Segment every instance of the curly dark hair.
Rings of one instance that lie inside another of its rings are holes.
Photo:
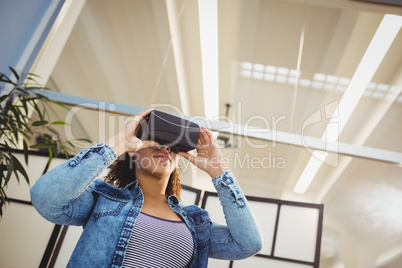
[[[110,170],[106,176],[105,182],[118,187],[124,187],[130,183],[136,180],[135,169],[135,158],[126,153],[119,156],[110,166]],[[166,198],[170,195],[175,195],[181,201],[181,192],[182,188],[178,173],[176,167],[170,176],[168,184],[166,188],[165,193]]]

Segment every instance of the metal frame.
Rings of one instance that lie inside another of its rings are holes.
[[[275,223],[274,236],[272,242],[271,253],[270,255],[262,254],[257,254],[254,256],[288,262],[296,263],[298,264],[309,265],[315,268],[319,268],[320,256],[321,242],[323,227],[323,221],[324,205],[320,204],[317,204],[298,202],[281,200],[277,199],[263,198],[250,196],[246,196],[247,200],[273,204],[277,204],[278,206],[277,214]],[[275,246],[281,207],[282,205],[295,206],[311,208],[317,209],[319,213],[318,220],[317,231],[316,246],[315,253],[314,262],[310,262],[292,259],[279,257],[274,256]],[[219,197],[217,193],[205,191],[203,198],[201,207],[205,210],[206,203],[209,196]],[[233,261],[230,261],[229,267],[233,267]]]
[[[187,191],[194,192],[196,195],[196,199],[194,204],[198,206],[199,204],[200,203],[202,190],[198,189],[185,185],[181,185],[183,189]]]
[[[222,121],[210,121],[204,118],[192,116],[186,116],[184,117],[214,131],[244,136],[256,139],[301,147],[311,150],[318,150],[348,156],[374,160],[402,166],[402,153],[398,152],[363,146],[359,146],[348,143],[338,142],[327,142],[319,138],[286,132],[247,126],[239,124],[232,124]],[[145,110],[146,108],[107,101],[91,98],[77,96],[51,91],[38,90],[37,92],[48,97],[50,99],[68,105],[78,106],[94,110],[98,110],[129,115],[133,115]],[[113,109],[108,108],[113,106]]]

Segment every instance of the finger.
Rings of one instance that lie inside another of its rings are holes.
[[[198,154],[199,154],[205,150],[208,146],[208,144],[204,144],[200,141],[202,140],[198,140],[198,143],[196,147],[197,153]]]
[[[178,155],[182,156],[188,160],[192,163],[195,164],[196,160],[196,157],[195,156],[190,154],[186,152],[178,152]]]
[[[220,147],[219,146],[217,142],[217,140],[211,131],[205,128],[204,129],[206,134],[207,134],[212,145],[216,147]]]
[[[200,140],[201,144],[207,144],[209,143],[209,139],[207,134],[203,129],[202,127],[200,130],[199,142]]]
[[[197,144],[196,148],[198,148],[202,146],[202,143],[200,139],[199,138]]]
[[[148,116],[149,114],[152,110],[153,109],[147,109],[149,110],[142,111],[137,114],[137,116],[141,117],[142,118],[146,118],[147,114]]]
[[[136,124],[134,132],[134,136],[135,134],[136,136],[139,130],[146,121],[146,120],[149,115],[149,113],[153,110],[151,109],[147,110],[146,110],[139,113],[134,116],[133,117],[130,121],[134,121]]]
[[[203,128],[204,132],[205,132],[208,137],[208,139],[211,141],[209,142],[213,142],[215,141],[215,137],[213,135],[211,131],[204,127]]]
[[[153,109],[147,109],[149,110],[142,111],[135,115],[131,116],[129,122],[134,121],[139,122],[144,119],[146,119],[146,118],[152,110]]]

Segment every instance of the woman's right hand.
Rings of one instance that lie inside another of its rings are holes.
[[[119,156],[127,152],[132,156],[137,151],[142,148],[160,145],[157,142],[148,140],[144,141],[136,137],[138,132],[141,121],[145,119],[149,114],[152,110],[147,110],[141,112],[134,116],[130,117],[124,128],[121,129],[118,134],[108,139],[105,143],[106,144],[113,148],[117,156]]]

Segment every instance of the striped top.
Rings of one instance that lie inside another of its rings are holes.
[[[174,221],[163,219],[141,212],[137,219],[129,241],[122,268],[137,267],[187,267],[191,262],[194,249],[194,242],[190,231],[183,221]]]

